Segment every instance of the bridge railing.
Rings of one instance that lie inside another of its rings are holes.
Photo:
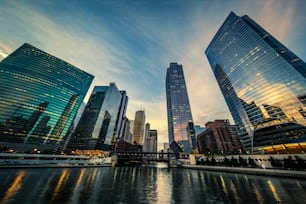
[[[155,161],[158,160],[168,160],[171,158],[179,159],[179,154],[175,153],[168,152],[164,153],[166,152],[121,152],[122,151],[112,153],[117,155],[119,160],[144,160],[142,159]]]

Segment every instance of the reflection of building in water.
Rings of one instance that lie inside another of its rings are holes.
[[[241,17],[231,12],[214,37],[205,52],[220,88],[234,120],[238,128],[239,134],[243,142],[248,149],[251,149],[252,139],[255,126],[264,118],[284,119],[285,118],[294,120],[298,124],[306,126],[306,119],[305,115],[306,109],[306,64],[298,57],[273,37],[259,25],[246,15]]]
[[[41,148],[48,148],[52,149],[56,146],[60,146],[65,139],[68,130],[76,114],[79,107],[82,102],[93,79],[93,76],[62,60],[40,50],[28,44],[24,44],[7,57],[0,62],[0,93],[5,93],[0,95],[0,145],[4,145],[13,148],[32,148],[34,144],[39,144]]]

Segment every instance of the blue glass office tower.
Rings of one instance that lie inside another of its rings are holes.
[[[117,118],[125,117],[125,115],[127,104],[127,97],[125,91],[119,91],[117,87],[113,82],[108,86],[95,86],[90,97],[85,109],[77,126],[69,142],[68,147],[69,149],[90,150],[110,150],[110,149],[114,142],[118,137],[118,131],[115,130],[121,130],[122,122]]]
[[[240,136],[246,148],[251,149],[253,140],[257,139],[253,132],[265,123],[265,126],[273,124],[286,125],[293,124],[306,125],[305,114],[306,106],[306,64],[298,57],[255,22],[247,15],[240,17],[231,12],[212,40],[205,52],[207,56],[208,60],[234,120],[239,129]],[[302,131],[300,134],[293,135],[289,132],[281,136],[271,133],[267,128],[266,137],[271,140],[271,137],[277,137],[269,144],[272,145],[287,137],[286,142],[290,142],[290,140],[301,141],[305,141],[305,136]]]
[[[52,146],[61,145],[64,140],[69,127],[74,119],[78,109],[84,98],[93,79],[93,76],[64,61],[53,56],[26,43],[17,49],[0,63],[0,143],[3,145],[17,148],[22,146],[26,149],[27,145],[17,145],[20,144],[38,144],[52,147]]]
[[[191,152],[191,139],[187,131],[188,122],[192,122],[192,117],[187,90],[184,77],[183,69],[182,65],[175,63],[170,63],[170,67],[167,69],[166,82],[167,111],[168,117],[168,125],[169,143],[171,148],[171,143],[175,142],[182,148],[184,152]]]

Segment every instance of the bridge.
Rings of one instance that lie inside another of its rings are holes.
[[[169,164],[172,161],[170,160],[175,160],[175,161],[180,157],[179,153],[163,152],[114,152],[113,154],[116,158],[117,161],[115,162],[119,165],[126,164],[143,164],[153,162],[165,162]]]

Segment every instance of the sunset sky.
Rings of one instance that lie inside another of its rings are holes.
[[[130,119],[134,119],[136,110],[145,109],[147,122],[151,124],[151,129],[158,129],[159,143],[168,142],[165,84],[166,70],[170,62],[176,62],[183,65],[193,117],[195,124],[203,126],[206,122],[217,119],[232,119],[212,72],[204,52],[212,38],[231,11],[240,16],[247,14],[301,58],[306,61],[306,1],[302,0],[240,0],[203,0],[174,1],[166,0],[157,1],[129,0],[124,1],[92,0],[1,0],[0,5],[0,60],[26,42],[42,50],[68,62],[95,76],[92,86],[89,91],[89,95],[94,85],[107,85],[114,81],[120,90],[126,90],[129,97],[127,115]]]

